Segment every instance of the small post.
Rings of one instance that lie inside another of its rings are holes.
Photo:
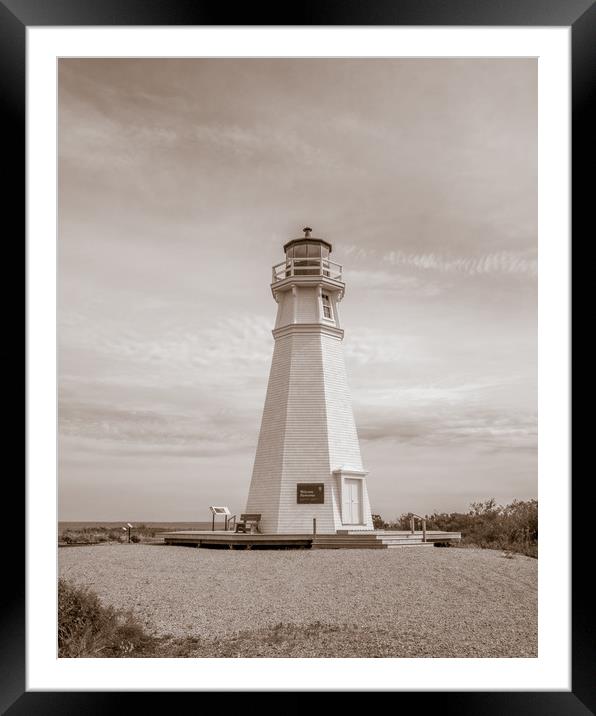
[[[129,525],[128,527],[128,543],[132,542],[131,541],[131,529]]]
[[[424,518],[423,517],[422,522],[423,538],[423,542],[425,542],[427,541],[426,536],[426,519]]]
[[[226,514],[224,517],[225,522],[224,523],[224,530],[227,531],[228,529],[228,517]]]
[[[212,531],[215,531],[215,514],[213,511],[212,516]]]
[[[410,523],[411,533],[414,534],[415,532],[415,519],[413,515],[412,515],[410,519]]]
[[[316,535],[317,532],[316,527],[316,518],[313,518],[313,535]]]

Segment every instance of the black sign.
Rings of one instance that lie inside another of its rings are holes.
[[[324,483],[297,483],[297,504],[324,504]]]

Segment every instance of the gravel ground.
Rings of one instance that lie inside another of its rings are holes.
[[[160,636],[212,638],[232,637],[239,632],[254,631],[279,625],[309,627],[319,624],[342,639],[365,638],[377,646],[381,656],[482,657],[537,657],[537,560],[519,555],[507,560],[500,551],[450,548],[407,548],[384,550],[300,550],[260,551],[214,550],[162,545],[103,545],[59,550],[59,575],[80,585],[92,587],[104,602],[121,609],[131,609],[149,632]]]

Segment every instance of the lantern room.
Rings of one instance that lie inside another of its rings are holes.
[[[285,262],[274,267],[273,282],[293,276],[321,276],[341,280],[341,266],[331,261],[329,257],[333,246],[325,240],[311,236],[311,227],[304,227],[305,236],[300,238],[291,240],[283,246],[286,258]]]

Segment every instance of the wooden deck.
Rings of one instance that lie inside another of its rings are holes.
[[[187,531],[165,532],[161,534],[166,544],[213,548],[246,549],[285,549],[289,548],[316,549],[380,549],[410,547],[429,547],[435,544],[447,544],[461,539],[461,533],[454,532],[427,531],[425,543],[422,532],[398,531],[384,531],[380,530],[372,532],[344,531],[333,534],[245,534],[219,530],[217,531]]]

